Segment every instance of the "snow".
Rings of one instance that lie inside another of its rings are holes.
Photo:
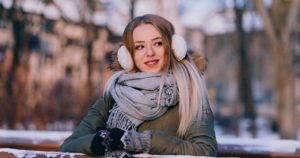
[[[297,151],[300,147],[300,143],[299,141],[291,140],[278,139],[260,138],[255,139],[251,138],[245,138],[225,137],[221,137],[221,136],[217,138],[218,144],[231,145],[236,145],[245,146],[242,148],[249,152],[252,151],[261,151],[287,153],[293,153]]]
[[[41,141],[45,140],[45,139],[53,141],[62,143],[64,139],[70,135],[71,135],[71,131],[34,131],[16,130],[2,130],[1,128],[0,133],[0,139],[3,138],[8,138],[21,139],[25,139],[34,140],[33,142],[34,144],[38,144]]]
[[[3,152],[9,153],[13,154],[16,158],[24,158],[22,157],[30,158],[34,158],[38,156],[39,155],[45,155],[47,157],[58,157],[58,156],[62,157],[69,156],[71,158],[78,155],[83,155],[85,154],[78,153],[74,153],[58,152],[50,152],[34,150],[23,150],[7,148],[0,148],[0,153]]]

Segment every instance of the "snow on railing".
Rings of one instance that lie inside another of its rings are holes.
[[[89,158],[89,156],[83,155],[85,154],[77,153],[73,153],[55,152],[51,152],[32,150],[23,150],[7,148],[0,148],[0,157],[11,158],[35,158],[39,157],[54,158],[58,157],[65,158]]]

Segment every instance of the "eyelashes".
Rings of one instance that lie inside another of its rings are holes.
[[[154,45],[157,46],[162,46],[163,44],[161,41],[159,42],[155,42]]]
[[[135,50],[140,50],[144,48],[144,45],[136,45],[135,48]]]
[[[136,51],[137,50],[141,50],[145,48],[144,44],[139,44],[134,47]],[[161,41],[157,41],[159,42],[154,42],[153,46],[155,47],[159,47],[163,45],[163,42]]]

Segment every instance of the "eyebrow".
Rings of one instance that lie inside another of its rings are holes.
[[[155,38],[154,38],[150,41],[154,41],[158,39],[162,39],[162,37],[157,37]],[[137,42],[133,42],[136,43],[144,43],[144,41],[135,41]]]

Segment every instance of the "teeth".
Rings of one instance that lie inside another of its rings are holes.
[[[154,61],[146,63],[152,65],[156,63],[156,61]]]
[[[147,65],[154,65],[159,61],[155,60],[153,61],[146,62]]]

